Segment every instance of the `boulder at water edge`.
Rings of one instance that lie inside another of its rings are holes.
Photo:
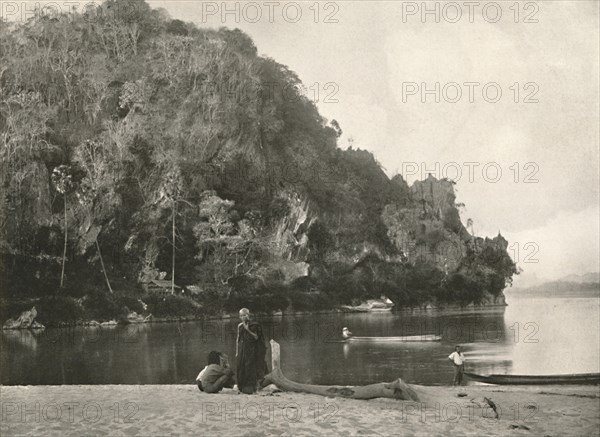
[[[22,313],[17,320],[12,319],[8,319],[5,323],[3,327],[4,330],[23,329],[45,329],[44,325],[39,323],[34,320],[37,316],[37,311],[34,305],[31,310],[27,310]]]
[[[146,321],[144,316],[143,316],[139,314],[134,311],[131,311],[127,316],[127,321],[130,323],[143,323]]]

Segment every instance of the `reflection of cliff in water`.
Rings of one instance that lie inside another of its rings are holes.
[[[31,331],[27,329],[21,330],[2,330],[2,348],[3,353],[9,353],[12,351],[17,351],[21,347],[35,353],[37,346],[37,342],[36,335],[40,335],[40,331]]]

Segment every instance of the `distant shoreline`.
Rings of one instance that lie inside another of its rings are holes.
[[[436,307],[429,305],[421,307],[408,307],[397,310],[383,313],[379,312],[359,311],[354,311],[346,309],[338,308],[324,310],[300,311],[265,313],[255,313],[255,317],[260,319],[278,317],[287,317],[308,316],[342,314],[370,314],[374,315],[391,314],[404,314],[428,312],[458,313],[468,311],[472,312],[491,311],[495,311],[506,308],[508,304],[504,304],[471,305],[464,307],[453,305],[441,307]],[[132,324],[154,324],[225,320],[238,319],[238,313],[230,313],[196,316],[183,316],[153,317],[146,321],[133,322],[125,323],[114,320],[102,322],[98,322],[94,320],[80,320],[73,322],[68,322],[60,321],[46,327],[51,328],[93,327],[106,328],[120,326],[126,326]],[[4,332],[27,330],[27,328],[22,329],[5,329]]]
[[[520,296],[550,298],[569,297],[596,298],[600,298],[600,283],[580,283],[556,281],[551,283],[544,284],[533,287],[504,289],[504,293],[511,297]]]

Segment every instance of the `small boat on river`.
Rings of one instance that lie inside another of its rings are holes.
[[[419,335],[415,336],[375,337],[360,337],[354,336],[346,338],[345,341],[350,342],[424,342],[441,341],[443,337],[435,335]]]
[[[546,375],[505,375],[495,374],[486,376],[465,372],[466,376],[475,381],[491,384],[504,385],[548,385],[557,384],[564,385],[568,384],[573,385],[595,385],[600,384],[600,373],[570,374]]]
[[[347,327],[343,327],[342,334],[343,341],[350,342],[418,342],[422,342],[441,341],[442,337],[437,335],[426,335],[404,336],[371,337],[365,337],[355,336],[351,333]]]

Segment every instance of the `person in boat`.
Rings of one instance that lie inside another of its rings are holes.
[[[456,345],[455,350],[448,358],[453,364],[454,368],[454,375],[453,384],[454,386],[459,385],[459,387],[462,383],[464,371],[464,367],[465,357],[461,350],[461,345]]]
[[[233,388],[234,384],[234,371],[229,367],[227,357],[223,354],[217,351],[212,351],[208,354],[206,367],[201,371],[196,379],[197,384],[199,389],[207,393],[219,393],[224,387],[229,388]]]
[[[344,340],[351,338],[353,335],[346,326],[345,328],[344,326],[342,333],[343,339],[346,339]]]
[[[250,311],[246,308],[242,308],[239,312],[239,316],[241,321],[238,325],[236,347],[237,369],[237,380],[238,388],[242,393],[249,394],[253,394],[259,389],[268,370],[265,359],[266,355],[266,348],[265,341],[262,329],[259,323],[251,320]]]

